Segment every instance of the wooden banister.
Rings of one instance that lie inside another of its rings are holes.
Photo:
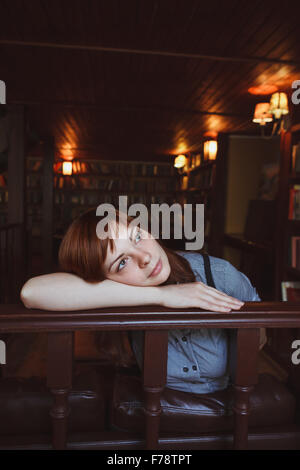
[[[249,399],[252,388],[257,382],[257,362],[259,346],[259,328],[300,328],[300,304],[288,302],[252,302],[246,304],[238,311],[223,313],[203,311],[196,309],[168,309],[160,306],[124,307],[78,311],[62,312],[27,309],[20,305],[0,305],[0,333],[48,332],[48,362],[47,383],[54,397],[54,402],[50,413],[53,424],[53,446],[56,450],[65,448],[67,443],[68,393],[72,386],[73,342],[73,332],[79,330],[118,330],[122,331],[138,329],[145,330],[144,363],[144,374],[143,383],[145,395],[146,433],[146,449],[159,449],[160,396],[166,384],[168,330],[178,328],[237,328],[237,361],[234,386],[235,394],[234,410],[235,414],[234,449],[246,449],[248,434]]]

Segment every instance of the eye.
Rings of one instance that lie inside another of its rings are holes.
[[[139,231],[136,233],[136,238],[135,239],[136,241],[139,236],[139,238],[138,240],[139,242],[142,237],[141,231]]]
[[[123,258],[125,259],[122,259],[118,266],[117,271],[118,272],[123,269],[125,265],[123,263],[123,265],[121,264],[127,260],[127,258]],[[120,268],[121,266],[121,270]]]

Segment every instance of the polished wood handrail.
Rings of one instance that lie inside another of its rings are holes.
[[[53,436],[52,441],[54,450],[67,448],[67,426],[69,410],[68,396],[72,384],[74,331],[81,330],[118,330],[123,331],[137,329],[145,330],[143,386],[145,395],[146,439],[146,449],[159,449],[160,397],[166,383],[168,330],[176,328],[237,328],[237,345],[235,379],[234,380],[235,400],[233,408],[235,414],[234,449],[246,449],[248,437],[249,400],[252,388],[257,382],[258,374],[259,328],[300,328],[300,303],[284,302],[248,302],[238,311],[226,313],[204,311],[197,309],[170,309],[158,306],[121,307],[63,312],[27,309],[21,304],[0,305],[0,333],[48,332],[47,383],[53,396],[53,405],[50,411],[53,427]]]
[[[0,332],[43,332],[87,330],[112,330],[149,329],[196,328],[300,328],[300,302],[248,302],[239,310],[226,313],[206,311],[194,308],[190,309],[172,309],[159,306],[121,307],[72,311],[50,311],[35,309],[28,309],[19,304],[0,304]]]

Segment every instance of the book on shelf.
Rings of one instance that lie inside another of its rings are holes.
[[[282,296],[282,301],[300,302],[300,282],[298,281],[283,281],[285,282],[281,282]]]
[[[74,161],[72,166],[72,170],[74,174],[76,174],[80,173],[85,172],[85,169],[82,168],[82,164],[79,162],[78,161]]]
[[[300,173],[300,142],[298,142],[298,143],[292,146],[292,172],[299,173]]]
[[[64,179],[61,175],[59,178],[58,176],[58,182],[57,180],[58,184],[58,188],[61,189],[64,187]]]
[[[175,170],[173,165],[163,164],[158,164],[135,162],[124,162],[90,161],[81,162],[73,160],[72,165],[72,169],[73,175],[79,176],[87,174],[93,175],[104,176],[110,175],[118,178],[126,176],[131,177],[139,177],[143,178],[152,177],[170,177],[175,175]],[[53,166],[55,176],[62,175],[62,162],[55,162]]]
[[[54,174],[58,173],[62,173],[62,162],[54,162],[53,165],[53,170]]]
[[[28,171],[37,172],[42,168],[42,159],[30,158],[30,156],[27,160],[27,167]]]
[[[106,162],[102,161],[103,162],[97,162],[99,171],[103,174],[107,175],[111,173],[112,171],[113,166],[110,164]]]
[[[32,190],[27,192],[27,203],[30,204],[38,204],[42,203],[42,194],[40,190]]]
[[[300,220],[300,185],[293,185],[289,190],[289,209],[288,216],[289,220]]]
[[[203,167],[203,170],[199,172],[194,173],[190,173],[188,187],[191,189],[209,189],[212,185],[215,172],[215,166],[210,166],[212,167]]]
[[[300,236],[291,236],[289,241],[288,252],[288,263],[291,267],[295,268],[300,269]]]
[[[7,185],[7,176],[3,173],[1,174],[0,175],[0,187],[6,187]]]
[[[65,202],[65,194],[60,192],[55,192],[54,195],[54,200],[55,204],[64,204]]]
[[[8,202],[8,191],[0,191],[0,203],[3,204]]]
[[[182,176],[181,183],[181,190],[187,190],[188,186],[189,179],[187,175],[183,175],[185,176]]]
[[[2,212],[0,212],[0,226],[5,225],[7,222],[7,214]]]
[[[27,186],[29,189],[33,189],[42,187],[42,175],[37,173],[38,174],[27,174],[26,180]]]

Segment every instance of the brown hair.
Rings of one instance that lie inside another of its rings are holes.
[[[75,274],[87,281],[92,282],[99,282],[105,279],[105,275],[102,268],[104,262],[105,262],[109,245],[110,249],[114,249],[114,242],[112,238],[101,239],[97,237],[96,228],[98,223],[103,217],[96,215],[96,207],[87,211],[74,220],[68,229],[61,243],[58,256],[60,268],[63,272],[67,272]],[[171,249],[166,247],[158,238],[157,241],[165,251],[169,261],[171,269],[169,277],[162,285],[181,283],[195,282],[195,276],[187,260]],[[119,223],[120,213],[116,209],[116,222]],[[135,219],[133,217],[127,216],[127,223]]]

